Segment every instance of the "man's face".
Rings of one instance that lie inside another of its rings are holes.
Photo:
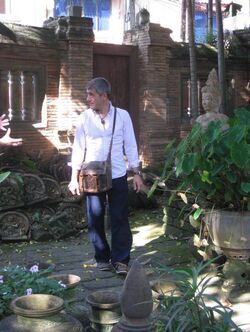
[[[107,99],[107,95],[105,93],[103,94],[99,94],[94,90],[90,89],[92,90],[87,90],[87,102],[90,108],[94,110],[102,110],[105,104]]]

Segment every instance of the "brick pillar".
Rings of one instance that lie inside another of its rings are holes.
[[[93,77],[93,45],[94,37],[92,27],[92,19],[83,17],[75,17],[71,16],[69,17],[59,18],[56,33],[57,34],[60,46],[60,65],[59,92],[57,110],[58,108],[58,126],[59,130],[71,129],[80,113],[86,109],[86,90],[85,92],[86,83]]]
[[[124,44],[130,44],[137,45],[139,50],[138,68],[139,74],[139,137],[140,155],[144,166],[155,164],[163,159],[163,149],[168,142],[167,135],[167,130],[169,114],[167,99],[167,81],[169,69],[169,62],[170,52],[173,42],[170,36],[171,30],[166,28],[162,28],[159,24],[153,24],[151,23],[145,26],[140,26],[133,30],[126,32],[124,39]]]

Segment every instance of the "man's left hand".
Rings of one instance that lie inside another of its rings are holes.
[[[137,193],[141,191],[143,184],[143,182],[141,176],[139,174],[135,174],[133,180],[133,185],[134,189]]]

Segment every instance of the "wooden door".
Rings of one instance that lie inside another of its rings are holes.
[[[129,112],[132,119],[136,135],[138,138],[138,86],[136,70],[137,54],[137,49],[135,46],[119,45],[95,43],[94,44],[93,73],[93,77],[104,77],[111,83],[112,91],[112,101],[113,105],[126,109]]]

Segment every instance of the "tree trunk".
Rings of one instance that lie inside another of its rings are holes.
[[[187,4],[188,4],[188,29],[189,51],[190,64],[191,86],[191,114],[192,118],[196,118],[198,115],[198,101],[197,80],[197,73],[196,52],[195,42],[194,25],[194,1],[192,0],[188,0]]]
[[[227,106],[227,91],[225,75],[225,67],[224,48],[224,44],[223,25],[222,21],[221,4],[221,0],[215,0],[216,2],[216,10],[217,30],[217,38],[218,58],[218,71],[219,81],[221,93],[222,100],[221,103],[221,110],[220,108],[221,113],[222,113],[226,114]]]
[[[210,44],[212,44],[213,40],[213,0],[208,0],[207,9],[207,42]]]
[[[182,42],[185,42],[186,40],[186,17],[187,5],[186,0],[182,0],[181,11],[181,38]]]

